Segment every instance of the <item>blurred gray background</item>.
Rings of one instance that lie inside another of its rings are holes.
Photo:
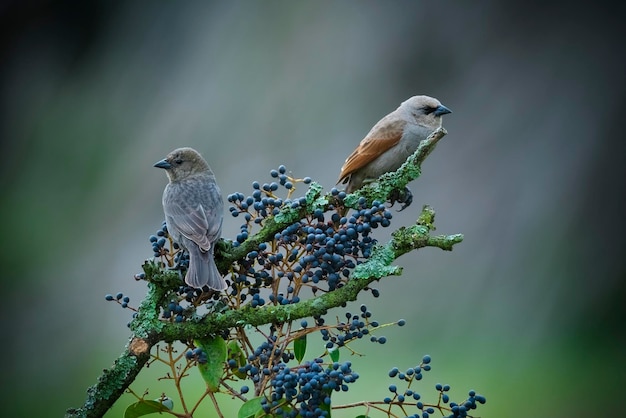
[[[620,415],[615,400],[626,381],[625,353],[624,170],[626,147],[622,126],[625,107],[624,6],[612,4],[499,2],[349,1],[78,2],[74,1],[6,1],[1,5],[0,95],[2,256],[3,416],[61,416],[67,407],[82,405],[87,388],[119,354],[127,341],[130,312],[104,300],[105,293],[125,292],[137,306],[146,288],[131,278],[151,252],[148,237],[162,224],[161,194],[167,177],[151,165],[172,149],[183,145],[198,148],[213,167],[224,193],[249,192],[252,180],[267,181],[269,170],[285,163],[295,176],[310,176],[330,190],[344,160],[375,122],[413,94],[431,94],[455,112],[443,118],[448,134],[423,166],[423,176],[412,184],[414,206],[394,217],[394,227],[413,223],[423,203],[437,209],[437,233],[465,233],[465,241],[449,254],[430,248],[401,257],[405,275],[381,281],[381,299],[362,298],[379,322],[407,319],[405,328],[386,328],[387,345],[358,344],[365,357],[353,359],[361,376],[348,393],[333,399],[339,403],[387,396],[387,369],[413,367],[426,352],[433,357],[433,370],[416,389],[433,401],[435,382],[452,384],[452,398],[460,399],[472,388],[488,397],[480,417],[555,417]],[[133,389],[159,397],[155,379],[164,369],[143,373]],[[242,220],[226,217],[223,236],[234,239]],[[108,416],[121,416],[131,397],[125,396]],[[363,409],[335,415],[356,416]],[[382,241],[390,231],[375,231]]]

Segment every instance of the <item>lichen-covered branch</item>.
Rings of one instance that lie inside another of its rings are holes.
[[[157,262],[146,262],[144,266],[145,278],[148,283],[148,293],[138,309],[138,313],[131,323],[132,336],[125,350],[109,369],[105,370],[95,385],[88,389],[88,397],[82,408],[68,409],[66,417],[100,417],[108,410],[130,385],[149,359],[152,347],[159,342],[191,341],[235,328],[268,324],[277,324],[302,318],[324,315],[327,311],[357,299],[358,294],[374,281],[390,275],[400,275],[402,267],[391,265],[398,257],[410,251],[424,247],[433,247],[450,250],[463,239],[462,235],[430,236],[435,214],[432,208],[425,205],[415,225],[398,228],[388,243],[374,247],[370,256],[352,272],[351,279],[337,288],[310,299],[286,305],[272,304],[254,308],[247,304],[243,308],[211,313],[200,318],[190,319],[182,322],[164,321],[160,318],[161,309],[168,303],[171,294],[180,287],[179,272],[166,270]],[[259,248],[260,244],[274,240],[275,235],[319,209],[326,212],[340,204],[346,207],[356,207],[359,198],[363,197],[370,203],[376,200],[385,201],[393,189],[402,189],[412,180],[419,176],[421,164],[446,132],[442,127],[424,140],[403,166],[394,173],[384,174],[379,180],[344,198],[341,203],[333,193],[323,195],[321,185],[312,183],[304,198],[293,204],[283,206],[278,214],[265,220],[261,230],[237,246],[231,242],[222,240],[216,248],[216,262],[223,273],[229,272],[232,265],[244,259],[250,252]]]
[[[150,357],[150,347],[158,341],[154,340],[138,340],[134,336],[124,351],[111,367],[103,371],[96,384],[87,390],[87,400],[81,408],[73,408],[66,411],[66,417],[102,417],[113,405],[135,379]],[[142,348],[135,352],[132,349],[138,345]]]
[[[380,278],[391,275],[399,275],[403,272],[401,267],[390,265],[393,261],[402,255],[414,250],[425,247],[436,247],[444,250],[451,251],[454,245],[463,241],[463,234],[432,236],[428,235],[433,227],[435,212],[430,206],[424,206],[417,223],[413,226],[400,228],[392,234],[392,239],[385,245],[376,247],[371,257],[364,263],[357,266],[352,275],[353,278],[373,280],[373,279]]]

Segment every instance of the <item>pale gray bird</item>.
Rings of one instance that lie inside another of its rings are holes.
[[[338,183],[347,184],[346,192],[351,193],[367,183],[375,180],[384,173],[395,171],[415,152],[420,142],[428,137],[433,131],[442,126],[442,115],[452,113],[449,109],[441,104],[437,99],[422,95],[412,97],[403,102],[396,110],[382,118],[369,132],[350,156],[345,160],[340,173]]]
[[[225,290],[227,285],[217,268],[214,259],[214,243],[220,238],[223,218],[223,200],[213,172],[200,154],[192,148],[180,148],[173,151],[164,159],[153,165],[166,170],[169,182],[164,191],[162,200],[168,231],[173,240],[189,252],[189,264],[185,278],[186,283],[195,288],[206,286],[217,291]]]

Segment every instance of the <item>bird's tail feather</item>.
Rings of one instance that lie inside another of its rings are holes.
[[[212,249],[207,252],[203,252],[195,245],[190,245],[188,250],[190,256],[189,265],[185,279],[186,284],[195,288],[201,288],[205,285],[214,290],[218,291],[222,291],[227,288],[227,284],[219,272],[215,263]]]

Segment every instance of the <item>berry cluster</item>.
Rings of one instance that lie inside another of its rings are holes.
[[[307,177],[300,179],[293,178],[285,173],[288,171],[284,165],[280,165],[277,170],[273,168],[270,172],[271,177],[278,178],[278,182],[265,183],[261,185],[257,180],[252,183],[253,193],[249,196],[245,196],[239,192],[228,195],[227,200],[235,205],[228,207],[233,217],[243,216],[246,222],[242,227],[242,233],[237,238],[235,245],[241,243],[247,239],[248,231],[252,224],[262,225],[268,216],[277,214],[284,205],[296,208],[300,205],[306,204],[306,199],[302,198],[292,200],[291,197],[295,189],[294,184],[300,182],[307,184],[311,184],[311,178]],[[275,191],[276,193],[281,185],[287,190],[287,198],[284,200],[276,196]]]
[[[168,304],[166,308],[163,309],[162,314],[163,319],[169,319],[173,317],[175,322],[183,322],[184,318],[183,313],[184,315],[184,309],[175,299]]]
[[[486,404],[486,399],[484,396],[477,394],[474,390],[470,390],[468,394],[468,398],[463,402],[459,404],[452,402],[449,403],[451,415],[447,418],[464,417],[468,417],[468,411],[472,410],[477,408],[477,403],[482,404]],[[445,385],[444,388],[445,391]]]
[[[325,282],[327,290],[331,291],[342,286],[345,281],[349,278],[351,270],[358,264],[369,257],[376,240],[370,236],[371,230],[377,226],[390,226],[391,213],[381,202],[374,202],[369,208],[364,198],[359,201],[360,209],[356,211],[349,217],[342,216],[337,212],[332,213],[330,220],[326,221],[325,215],[321,209],[316,209],[313,214],[297,223],[291,225],[275,236],[275,241],[285,252],[286,262],[291,268],[294,276],[293,281],[300,286],[304,285],[316,290]],[[335,188],[332,193],[336,192]]]
[[[318,358],[311,362],[306,362],[293,369],[281,362],[274,367],[276,373],[271,381],[272,391],[270,398],[262,400],[262,407],[265,413],[271,413],[275,416],[282,416],[295,418],[296,416],[309,417],[328,417],[331,401],[331,395],[333,391],[348,391],[348,384],[358,380],[358,374],[352,371],[350,362],[329,364],[325,369],[322,359]]]
[[[268,302],[279,305],[299,302],[301,289],[308,288],[313,292],[334,290],[344,285],[354,268],[369,257],[376,240],[370,235],[374,228],[390,226],[392,214],[382,202],[375,201],[370,206],[363,197],[358,202],[359,208],[348,216],[343,216],[341,208],[335,209],[331,205],[326,213],[319,208],[275,234],[272,241],[262,243],[234,265],[230,295],[237,298],[240,304],[248,301],[253,307],[262,306]],[[281,166],[276,170],[272,170],[269,174],[279,180],[267,183],[252,182],[252,195],[246,196],[242,193],[233,193],[228,196],[230,214],[236,217],[243,216],[245,221],[232,245],[239,246],[247,240],[255,226],[262,227],[267,219],[277,214],[283,207],[298,208],[308,203],[305,197],[291,198],[297,182],[309,184],[311,178],[295,179],[287,175],[285,166]],[[331,195],[337,204],[341,205],[346,194],[332,188]],[[262,297],[259,290],[264,287],[272,287],[272,293],[267,297]],[[281,185],[287,192],[287,197],[283,200],[276,195]]]
[[[281,348],[276,345],[277,339],[276,335],[271,335],[258,347],[248,356],[246,364],[237,368],[237,376],[247,376],[256,384],[265,378],[274,374],[277,370],[275,365],[280,363],[285,364],[294,358],[293,353],[281,350]],[[228,364],[232,370],[238,366],[236,359],[230,359]]]
[[[188,350],[185,354],[186,359],[190,361],[194,361],[198,363],[203,364],[207,363],[208,359],[207,358],[207,353],[203,350],[198,347],[191,350]]]
[[[118,292],[115,297],[113,295],[109,294],[105,295],[105,300],[110,301],[114,301],[118,303],[122,308],[128,308],[129,306],[130,299],[128,296],[124,296],[122,292]]]
[[[467,412],[472,409],[476,409],[477,403],[483,404],[487,401],[484,396],[476,394],[473,390],[469,391],[469,396],[467,400],[459,404],[450,401],[449,392],[451,386],[438,383],[435,386],[436,391],[439,392],[439,399],[437,404],[427,404],[422,401],[420,394],[411,389],[411,383],[422,380],[423,376],[422,372],[426,372],[431,370],[431,357],[425,354],[419,366],[409,368],[404,372],[400,372],[397,367],[392,368],[387,375],[392,378],[397,378],[402,381],[408,383],[405,391],[398,391],[398,387],[394,384],[389,385],[388,390],[394,395],[391,397],[385,397],[383,401],[386,404],[402,406],[413,405],[421,411],[406,418],[427,418],[438,410],[441,414],[450,413],[447,417],[451,418],[458,417],[468,417]]]
[[[180,270],[183,275],[188,267],[189,261],[189,256],[187,252],[180,250],[179,244],[173,241],[169,235],[166,224],[166,222],[163,222],[160,229],[156,231],[156,234],[149,237],[149,240],[152,245],[153,254],[155,258],[159,258],[169,267],[177,266],[175,267]]]
[[[347,311],[345,315],[347,322],[339,321],[336,325],[332,327],[325,325],[325,319],[320,316],[314,317],[315,323],[319,329],[327,350],[332,350],[335,346],[342,347],[354,340],[360,339],[369,334],[373,330],[381,327],[378,321],[371,320],[372,313],[368,310],[367,306],[362,304],[360,307],[360,314],[353,314]],[[387,340],[384,336],[377,337],[373,335],[369,337],[371,342],[376,342],[380,344],[385,344]],[[399,326],[405,325],[406,321],[401,319],[395,323]]]
[[[161,227],[156,233],[156,235],[151,235],[149,238],[150,243],[151,241],[153,253],[155,258],[168,255],[170,251],[166,248],[166,244],[169,237],[166,224],[167,223],[163,222]]]

